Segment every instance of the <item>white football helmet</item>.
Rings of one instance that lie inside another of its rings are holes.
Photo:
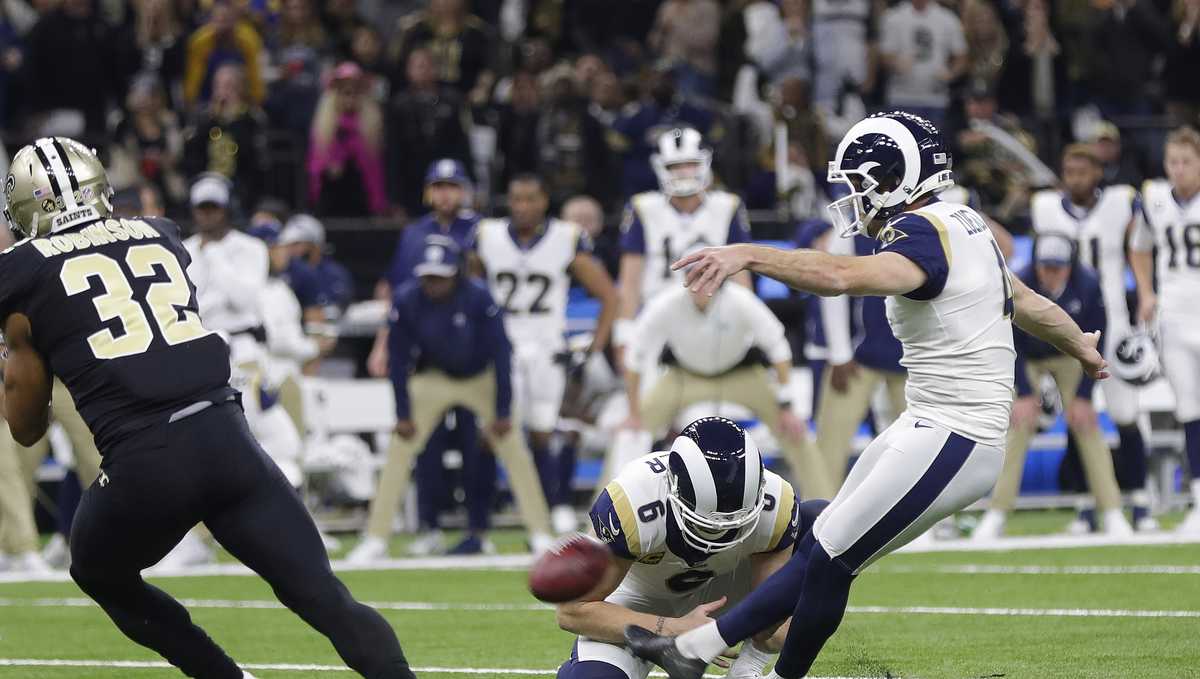
[[[712,155],[711,151],[702,147],[702,136],[697,130],[690,128],[676,128],[661,135],[658,140],[658,153],[651,155],[650,160],[662,190],[667,196],[686,196],[698,194],[708,188],[711,183],[711,169]]]
[[[1146,385],[1156,379],[1161,373],[1160,361],[1154,337],[1144,330],[1136,329],[1111,338],[1116,342],[1111,368],[1113,375],[1125,382],[1138,386]]]

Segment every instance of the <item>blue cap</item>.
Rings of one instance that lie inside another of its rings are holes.
[[[281,229],[280,225],[276,222],[265,221],[254,224],[247,230],[247,234],[263,241],[269,246],[275,245],[279,240]]]
[[[1035,261],[1039,264],[1065,266],[1070,264],[1073,256],[1073,243],[1069,237],[1055,234],[1046,234],[1037,238],[1035,248]]]
[[[438,235],[431,235],[426,239],[421,262],[414,267],[414,274],[419,277],[427,276],[452,277],[457,274],[459,268],[461,256],[459,247],[452,239]]]
[[[425,179],[425,185],[442,182],[452,183],[464,186],[469,186],[471,182],[466,173],[465,166],[460,161],[448,158],[443,158],[434,161],[428,168]]]

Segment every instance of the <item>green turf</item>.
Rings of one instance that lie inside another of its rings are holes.
[[[962,615],[911,615],[850,612],[814,668],[814,676],[963,678],[967,677],[1180,679],[1200,676],[1197,666],[1200,618],[1089,618]],[[1200,610],[1200,575],[1076,575],[948,574],[935,571],[939,567],[968,564],[1003,565],[1200,565],[1200,545],[1151,547],[1115,547],[1007,552],[898,554],[887,557],[860,578],[851,597],[851,606],[901,606]],[[568,654],[573,637],[557,628],[551,610],[431,611],[384,610],[415,666],[552,669]],[[158,660],[154,655],[123,638],[97,607],[78,608],[17,605],[0,607],[0,658]],[[338,664],[338,658],[322,638],[284,610],[193,608],[193,618],[241,662]],[[356,596],[366,601],[531,604],[521,571],[353,571],[342,576]],[[249,600],[272,599],[269,588],[254,577],[156,578],[155,583],[180,598]],[[166,669],[0,668],[1,679],[150,679],[182,676]],[[0,585],[0,599],[81,598],[75,586],[62,583]],[[348,673],[255,671],[261,679],[353,676]],[[430,679],[477,679],[480,675],[423,674]],[[520,536],[498,533],[505,545],[519,544]]]

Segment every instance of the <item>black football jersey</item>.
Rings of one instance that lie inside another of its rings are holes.
[[[47,361],[51,371],[65,383],[102,454],[110,454],[122,438],[145,428],[167,422],[171,414],[200,400],[222,401],[232,397],[228,348],[222,337],[204,328],[199,317],[194,284],[185,274],[190,258],[180,239],[180,227],[168,220],[156,218],[107,219],[77,226],[45,237],[24,240],[0,254],[0,324],[12,313],[21,312],[30,319],[33,345]]]

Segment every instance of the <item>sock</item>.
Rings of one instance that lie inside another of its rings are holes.
[[[727,676],[733,679],[741,679],[748,678],[761,679],[762,674],[774,655],[760,649],[750,640],[742,645],[737,658],[729,669]]]
[[[569,436],[565,436],[562,440],[555,465],[554,476],[554,498],[548,498],[550,506],[569,505],[573,505],[573,481],[576,468],[577,456],[577,445],[571,441]]]
[[[1185,446],[1189,470],[1193,479],[1193,496],[1200,501],[1200,492],[1197,492],[1196,480],[1200,480],[1200,420],[1192,420],[1184,424],[1184,430]]]
[[[703,660],[710,663],[731,645],[723,639],[715,621],[685,633],[676,638],[676,647],[685,657]]]
[[[1140,428],[1135,424],[1128,424],[1117,427],[1120,441],[1118,450],[1114,460],[1115,470],[1119,486],[1123,490],[1135,490],[1144,487],[1147,473],[1145,444]]]
[[[810,529],[796,548],[791,559],[734,607],[719,617],[718,624],[722,637],[734,643],[750,638],[759,632],[786,619],[792,612],[800,596],[805,577],[809,555],[816,541]]]
[[[799,601],[795,608],[785,643],[774,671],[781,678],[797,679],[806,675],[825,643],[838,628],[844,615],[854,575],[842,565],[836,563],[818,542],[811,549],[807,562],[807,569]]]

